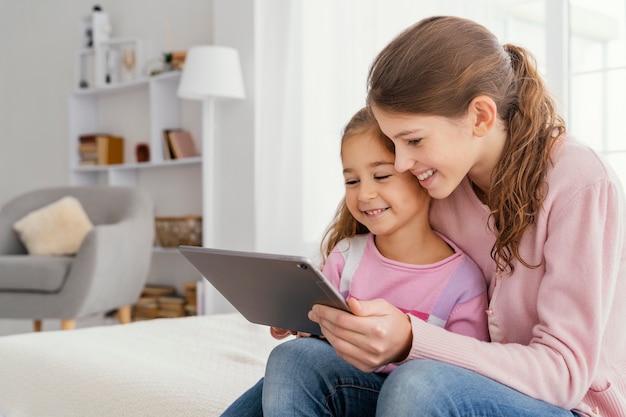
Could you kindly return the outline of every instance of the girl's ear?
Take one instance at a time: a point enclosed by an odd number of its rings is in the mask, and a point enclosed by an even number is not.
[[[497,116],[497,107],[494,101],[490,97],[482,95],[474,98],[470,103],[468,111],[470,116],[472,116],[473,124],[473,134],[477,137],[483,137],[492,129],[495,124]]]

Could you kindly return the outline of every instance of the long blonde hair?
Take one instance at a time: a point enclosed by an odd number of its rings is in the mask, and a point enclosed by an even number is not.
[[[498,109],[498,116],[506,124],[508,140],[501,157],[491,175],[491,186],[486,200],[494,223],[496,238],[491,254],[498,271],[513,273],[515,259],[528,268],[538,267],[527,262],[519,254],[519,246],[525,231],[533,225],[544,201],[546,190],[545,177],[554,143],[565,134],[565,124],[537,70],[534,57],[523,48],[509,44],[502,46],[494,35],[482,26],[472,21],[458,17],[440,16],[425,19],[408,28],[383,49],[372,64],[368,79],[368,103],[387,111],[409,114],[426,114],[455,118],[464,116],[471,101],[479,95],[487,95],[493,99]]]
[[[343,197],[338,206],[334,217],[331,223],[325,232],[321,244],[321,252],[324,259],[329,255],[338,242],[345,238],[352,237],[359,234],[369,233],[369,229],[354,218],[348,209],[344,198]],[[341,141],[341,148],[346,139],[358,135],[370,134],[380,140],[387,150],[394,154],[395,150],[393,142],[388,138],[384,134],[380,129],[375,119],[368,108],[364,107],[357,112],[346,125],[343,130]]]

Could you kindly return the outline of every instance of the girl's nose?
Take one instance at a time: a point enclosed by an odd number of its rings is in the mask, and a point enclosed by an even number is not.
[[[359,189],[358,197],[360,201],[368,201],[376,197],[377,193],[374,184],[372,184],[362,183],[360,188]]]
[[[401,173],[406,171],[413,167],[414,161],[407,156],[405,152],[399,152],[396,147],[396,151],[394,165],[395,170]]]

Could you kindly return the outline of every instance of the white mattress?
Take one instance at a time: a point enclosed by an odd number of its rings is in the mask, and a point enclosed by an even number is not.
[[[270,351],[278,342],[271,337],[267,327],[249,323],[237,313],[218,315],[154,320],[122,325],[103,326],[69,331],[56,331],[0,337],[0,415],[4,417],[138,416],[187,416],[218,416],[230,403],[263,375],[265,362]]]

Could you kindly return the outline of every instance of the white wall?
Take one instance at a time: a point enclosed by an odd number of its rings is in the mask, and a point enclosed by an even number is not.
[[[213,2],[209,0],[108,0],[89,2],[77,0],[0,0],[0,147],[0,206],[14,196],[31,189],[68,183],[68,96],[75,88],[75,55],[81,41],[80,19],[90,13],[93,4],[100,4],[109,15],[113,29],[113,36],[135,36],[143,39],[146,59],[157,58],[164,51],[185,49],[194,44],[213,43]]]
[[[80,20],[90,13],[93,4],[99,4],[109,16],[115,37],[133,36],[143,40],[145,61],[159,58],[164,51],[183,50],[198,44],[217,44],[235,47],[240,51],[247,99],[243,101],[218,102],[216,108],[218,151],[216,172],[221,173],[217,188],[219,225],[214,241],[220,246],[251,251],[254,246],[254,70],[254,0],[108,0],[89,2],[77,0],[0,0],[0,132],[0,205],[17,195],[35,188],[68,184],[68,97],[76,88],[76,52],[82,41]],[[167,196],[155,195],[161,215],[176,215],[182,213],[168,213]],[[190,187],[197,186],[197,179],[189,177]],[[194,103],[187,102],[183,105],[193,111]],[[199,201],[191,201],[191,207],[199,206]]]

